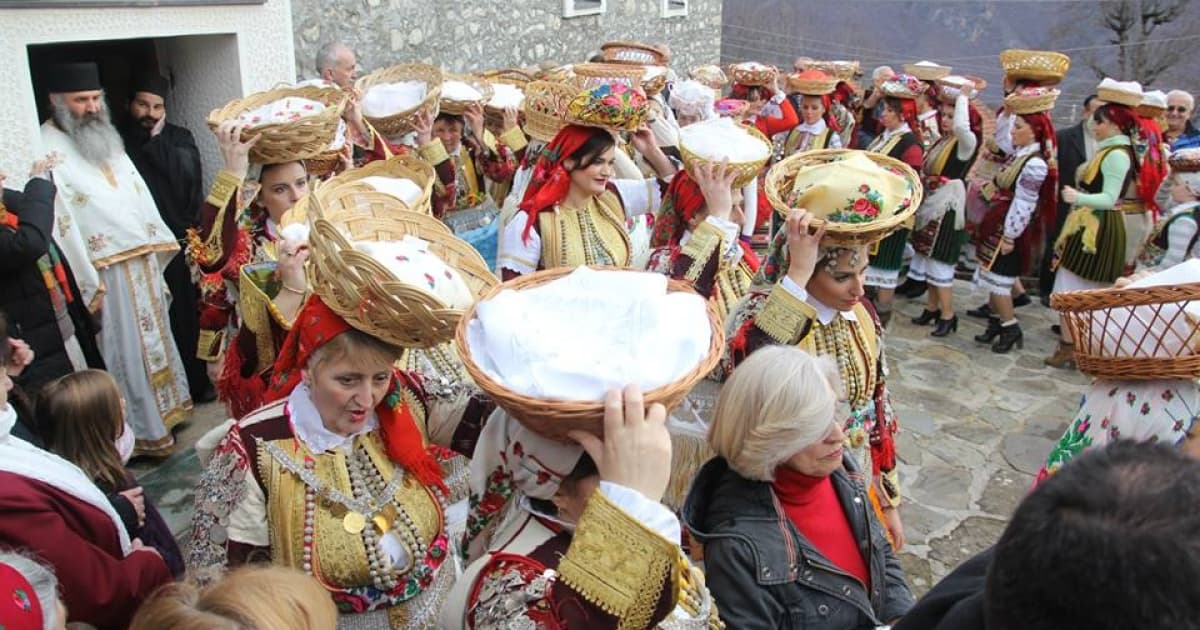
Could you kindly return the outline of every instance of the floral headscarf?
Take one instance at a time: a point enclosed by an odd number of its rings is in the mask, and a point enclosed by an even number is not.
[[[603,129],[573,125],[567,125],[561,129],[539,155],[534,165],[531,179],[519,207],[527,213],[527,219],[522,238],[527,240],[540,212],[556,205],[564,200],[570,188],[570,175],[562,164],[565,160],[581,148],[595,135],[609,132]]]

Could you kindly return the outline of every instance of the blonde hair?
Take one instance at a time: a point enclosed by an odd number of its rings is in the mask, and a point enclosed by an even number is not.
[[[105,492],[115,492],[126,484],[126,473],[115,444],[124,430],[124,419],[120,391],[115,380],[106,371],[88,369],[66,375],[46,385],[39,393],[34,410],[40,426],[45,427],[48,449],[78,466]]]
[[[139,609],[130,626],[130,630],[157,630],[164,628],[180,630],[327,630],[336,627],[338,614],[330,594],[313,578],[293,569],[271,566],[244,567],[229,573],[217,583],[202,589],[191,583],[184,582],[167,585],[158,591]]]
[[[311,371],[315,371],[325,364],[337,362],[349,358],[356,367],[374,367],[380,365],[391,365],[401,356],[402,350],[366,333],[352,329],[336,336],[315,350],[310,357],[306,368]]]
[[[829,430],[834,419],[840,385],[836,366],[829,357],[817,357],[791,346],[767,346],[756,351],[737,367],[722,389],[708,434],[708,442],[715,453],[725,459],[733,470],[745,478],[758,481],[772,481],[777,467],[797,452],[821,439]]]

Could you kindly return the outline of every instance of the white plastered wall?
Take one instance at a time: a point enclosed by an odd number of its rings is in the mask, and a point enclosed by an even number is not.
[[[146,38],[166,38],[159,45],[160,57],[174,69],[178,93],[168,102],[170,120],[194,130],[205,162],[206,180],[211,179],[217,157],[215,142],[203,123],[208,111],[237,96],[270,88],[282,81],[291,82],[294,72],[294,51],[290,0],[267,0],[264,4],[186,7],[63,9],[0,9],[0,68],[4,68],[6,97],[0,100],[0,171],[9,174],[8,187],[19,186],[25,181],[30,163],[42,154],[36,103],[28,61],[27,45]]]

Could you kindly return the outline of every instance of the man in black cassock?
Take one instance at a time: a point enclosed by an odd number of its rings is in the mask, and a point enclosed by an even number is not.
[[[183,248],[188,228],[197,226],[203,197],[200,155],[192,133],[184,128],[167,122],[165,100],[169,90],[168,81],[156,73],[147,73],[135,78],[128,108],[129,120],[121,130],[126,151],[148,186],[161,216]],[[184,363],[192,399],[197,402],[212,401],[215,395],[203,362],[196,357],[199,330],[198,321],[198,290],[192,279],[185,257],[181,252],[170,262],[164,272],[165,280],[173,296],[169,314],[174,338]]]

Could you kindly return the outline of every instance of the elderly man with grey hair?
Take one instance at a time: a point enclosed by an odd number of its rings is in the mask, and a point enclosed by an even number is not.
[[[193,405],[183,364],[171,331],[168,312],[171,296],[163,277],[163,270],[181,247],[159,213],[149,188],[124,150],[122,138],[112,124],[96,64],[92,63],[57,64],[46,78],[52,117],[40,127],[45,152],[56,154],[59,161],[52,174],[58,193],[55,200],[55,237],[75,275],[81,295],[76,296],[102,323],[98,341],[104,361],[118,383],[136,439],[135,453],[160,457],[170,455],[175,444],[170,429],[189,415]]]
[[[319,78],[329,83],[334,84],[343,89],[347,89],[352,87],[357,77],[357,60],[355,52],[347,45],[339,41],[331,41],[322,46],[317,52],[315,65]]]
[[[882,113],[883,104],[882,99],[883,94],[880,88],[884,82],[895,76],[895,71],[889,66],[877,66],[872,72],[872,79],[873,87],[866,92],[863,104],[863,112],[862,121],[856,133],[858,137],[855,146],[866,147],[880,131],[878,120]]]
[[[1171,90],[1167,96],[1167,128],[1164,132],[1165,139],[1170,145],[1172,151],[1183,149],[1200,147],[1200,131],[1191,123],[1191,117],[1194,111],[1194,97],[1188,92],[1181,90]]]

